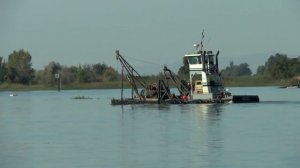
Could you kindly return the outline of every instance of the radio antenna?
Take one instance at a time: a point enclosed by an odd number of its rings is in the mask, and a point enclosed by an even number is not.
[[[203,28],[202,35],[200,46],[200,48],[201,46],[200,51],[202,51],[203,47],[204,33],[204,30]]]

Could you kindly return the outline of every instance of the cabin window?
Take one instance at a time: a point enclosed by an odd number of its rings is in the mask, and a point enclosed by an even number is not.
[[[198,57],[194,56],[195,57],[188,57],[189,64],[198,64]]]
[[[200,56],[198,58],[198,63],[201,64],[202,64],[202,60]]]

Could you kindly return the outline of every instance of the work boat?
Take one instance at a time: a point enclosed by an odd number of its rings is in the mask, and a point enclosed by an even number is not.
[[[119,52],[117,49],[116,53],[116,57],[120,62],[122,66],[122,80],[121,99],[111,99],[111,105],[134,104],[184,104],[219,103],[225,103],[229,102],[236,103],[250,103],[259,102],[259,97],[256,95],[232,95],[224,88],[222,78],[219,72],[218,57],[219,51],[215,54],[211,51],[203,51],[201,49],[192,54],[187,54],[183,57],[188,61],[189,75],[189,82],[179,78],[177,75],[165,66],[163,70],[164,71],[165,79],[161,79],[153,84],[148,84],[130,64],[125,59]],[[126,78],[131,86],[132,90],[131,98],[123,98],[123,83],[124,75],[123,71],[127,72]],[[170,91],[170,81],[178,89],[179,95],[176,95]]]
[[[197,51],[196,53],[190,54],[186,54],[185,57],[187,59],[189,67],[189,80],[191,85],[190,89],[190,93],[189,97],[190,101],[199,102],[205,101],[210,102],[219,101],[223,101],[227,102],[232,101],[233,98],[229,92],[224,88],[222,78],[219,72],[218,60],[219,50],[216,55],[211,51]]]
[[[185,57],[187,59],[189,67],[189,80],[191,85],[189,98],[191,103],[199,103],[206,102],[210,103],[219,102],[247,103],[255,102],[259,102],[259,97],[256,95],[236,95],[232,96],[228,90],[224,88],[222,78],[219,72],[219,68],[218,59],[219,51],[215,54],[211,51],[204,51],[200,50],[195,53],[191,54],[186,54]]]

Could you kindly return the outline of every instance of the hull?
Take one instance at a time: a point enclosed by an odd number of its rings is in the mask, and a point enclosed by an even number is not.
[[[127,99],[122,99],[124,100],[118,99],[112,99],[111,101],[111,105],[121,105],[138,104],[205,104],[222,103],[228,103],[232,102],[232,99],[203,99],[189,100],[185,101],[181,99],[170,99],[164,100],[160,102],[159,103],[158,99],[154,100],[154,99],[149,100],[145,99],[147,100],[133,99],[129,98]]]
[[[135,99],[130,98],[124,99],[112,99],[111,102],[112,105],[119,105],[138,104],[210,104],[229,103],[257,103],[260,101],[258,96],[256,95],[235,95],[229,97],[217,99],[202,99],[186,100],[186,101],[182,99],[168,99],[160,101],[159,100],[155,98],[147,99]]]

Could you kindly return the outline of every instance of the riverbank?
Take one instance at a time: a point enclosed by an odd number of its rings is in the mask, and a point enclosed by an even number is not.
[[[224,83],[226,87],[244,87],[251,86],[255,87],[262,86],[286,86],[290,85],[290,80],[275,80],[264,77],[251,76],[251,77],[247,76],[246,77],[224,78]],[[62,85],[62,89],[64,90],[81,89],[117,89],[121,88],[121,81],[113,81],[109,82],[104,82],[82,83],[77,83],[66,85]],[[4,84],[0,84],[0,91],[22,91],[43,90],[57,90],[57,86],[53,85],[34,84],[30,85],[14,84],[6,83],[2,83]],[[129,82],[125,81],[124,82],[124,88],[130,88]],[[154,83],[155,80],[152,81],[150,80],[146,82],[149,83]]]
[[[66,85],[62,85],[62,90],[82,89],[108,89],[121,88],[121,82],[117,81],[113,81],[115,82],[103,82],[83,83],[77,83]],[[34,84],[28,85],[17,84],[3,83],[5,84],[0,84],[0,91],[24,91],[43,90],[57,90],[58,88],[57,86],[53,85]],[[124,87],[129,88],[129,84],[125,83],[127,84],[124,83]]]
[[[240,77],[231,77],[223,78],[224,84],[225,86],[230,87],[238,87],[255,86],[285,86],[290,85],[292,84],[292,80],[287,79],[285,80],[277,80],[262,76],[244,76]]]

